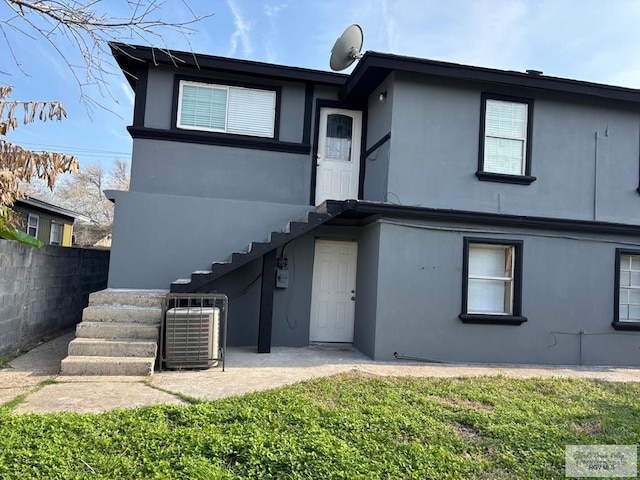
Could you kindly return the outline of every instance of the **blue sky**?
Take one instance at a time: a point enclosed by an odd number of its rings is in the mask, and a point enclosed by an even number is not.
[[[529,69],[543,70],[544,74],[636,88],[640,87],[640,1],[632,0],[392,0],[289,0],[276,1],[237,0],[186,0],[196,15],[213,15],[193,27],[196,31],[187,40],[173,32],[163,32],[166,43],[172,49],[326,70],[331,48],[336,39],[349,24],[359,23],[364,31],[364,49],[518,71]],[[109,78],[111,96],[92,95],[108,110],[96,109],[90,115],[80,100],[79,90],[71,72],[63,63],[53,47],[41,38],[32,38],[5,28],[8,38],[25,74],[19,70],[0,37],[0,84],[13,85],[15,100],[56,100],[62,102],[70,116],[62,122],[22,126],[7,136],[8,140],[33,149],[46,149],[78,155],[81,165],[98,162],[109,164],[115,156],[129,161],[132,142],[126,130],[132,119],[133,93],[122,75],[109,58],[105,67],[113,73]],[[179,0],[166,0],[160,14],[167,21],[186,18],[184,3]],[[56,44],[74,63],[77,59],[69,43],[61,41]],[[109,0],[100,4],[105,8],[126,9],[126,1]],[[0,2],[0,19],[8,19],[8,6]]]

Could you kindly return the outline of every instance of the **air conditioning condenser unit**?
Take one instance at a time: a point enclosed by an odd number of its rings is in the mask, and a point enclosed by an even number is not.
[[[168,310],[166,314],[165,331],[165,367],[170,368],[208,368],[218,365],[220,326],[220,309],[216,307],[177,307]]]

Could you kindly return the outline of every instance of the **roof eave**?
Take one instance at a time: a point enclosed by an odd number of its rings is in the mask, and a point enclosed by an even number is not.
[[[173,51],[152,47],[133,45],[111,42],[110,46],[112,53],[133,89],[135,89],[136,73],[138,67],[147,64],[156,65],[169,65],[177,68],[184,67],[202,70],[211,70],[291,81],[308,82],[333,86],[342,86],[347,79],[349,75],[323,71],[244,60],[192,53],[193,52]]]
[[[39,200],[28,198],[23,198],[15,201],[17,203],[22,204],[29,207],[45,212],[53,213],[60,217],[64,217],[73,221],[77,219],[86,218],[85,216],[76,212],[44,202]]]
[[[433,77],[446,78],[481,83],[546,91],[553,91],[565,94],[594,97],[613,101],[640,105],[640,90],[543,75],[533,75],[521,72],[500,70],[411,57],[400,56],[367,51],[341,89],[340,98],[346,101],[367,98],[383,79],[395,70],[428,75]]]

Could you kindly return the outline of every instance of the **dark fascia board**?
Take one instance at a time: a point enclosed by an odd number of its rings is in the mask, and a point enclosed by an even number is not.
[[[458,64],[454,63],[368,51],[364,55],[342,88],[340,94],[341,100],[361,100],[369,96],[382,80],[393,71],[403,71],[453,79],[529,89],[559,92],[565,94],[593,97],[626,103],[637,104],[640,108],[640,90],[550,76],[531,74]]]
[[[173,129],[169,130],[144,127],[132,126],[126,127],[132,138],[139,139],[170,141],[197,144],[222,146],[272,151],[276,152],[309,155],[311,147],[309,144],[305,144],[279,141],[269,138],[238,135],[223,133],[188,130]]]
[[[354,200],[338,201],[328,200],[323,207],[327,212],[336,214],[338,217],[360,219],[368,217],[381,216],[409,218],[499,226],[544,230],[567,231],[604,234],[629,235],[636,236],[640,235],[640,225],[634,225],[595,221],[511,215],[455,210],[408,206]]]
[[[32,198],[24,198],[22,199],[16,200],[15,204],[22,206],[25,208],[31,208],[43,212],[66,218],[73,222],[76,219],[82,219],[87,218],[82,215],[72,211]]]
[[[286,66],[200,54],[189,52],[170,50],[170,56],[167,50],[153,47],[126,44],[114,42],[109,42],[111,51],[130,84],[135,89],[137,67],[142,64],[161,65],[228,72],[266,78],[290,81],[310,82],[317,84],[340,86],[347,80],[348,75],[296,67]]]

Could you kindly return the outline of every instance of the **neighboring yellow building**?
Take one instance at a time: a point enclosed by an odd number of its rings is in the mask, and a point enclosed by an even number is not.
[[[24,231],[40,240],[46,245],[72,246],[73,226],[76,219],[83,218],[82,215],[55,205],[32,198],[19,199],[14,203],[13,210],[22,217],[22,223]]]

